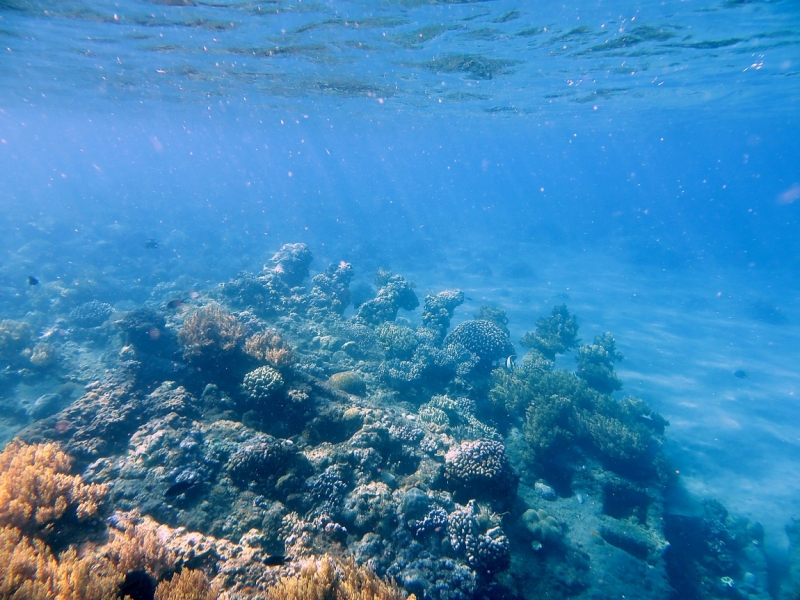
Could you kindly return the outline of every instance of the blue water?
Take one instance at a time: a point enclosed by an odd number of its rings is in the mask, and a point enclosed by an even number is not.
[[[352,261],[357,280],[370,281],[375,268],[387,267],[417,282],[420,293],[459,286],[469,298],[456,315],[466,320],[486,301],[506,308],[514,342],[556,303],[566,302],[580,318],[583,340],[611,329],[626,360],[617,368],[626,387],[669,419],[667,452],[690,495],[719,498],[731,510],[762,522],[777,553],[786,543],[782,529],[800,505],[800,308],[800,212],[800,7],[791,0],[441,2],[169,1],[136,2],[0,0],[0,316],[18,319],[34,311],[43,330],[60,309],[58,295],[42,302],[25,280],[30,275],[60,290],[63,303],[99,299],[125,309],[139,305],[157,283],[179,280],[196,290],[213,287],[244,269],[257,271],[282,243],[303,241],[314,251],[316,272],[332,261]],[[156,250],[143,247],[148,238],[160,242]]]

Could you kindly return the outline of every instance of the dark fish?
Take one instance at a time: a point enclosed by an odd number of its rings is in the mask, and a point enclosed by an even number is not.
[[[39,281],[36,277],[32,276],[28,276],[27,281],[28,285],[32,286],[36,286],[39,285]]]
[[[272,555],[263,559],[264,564],[268,566],[281,566],[285,564],[289,561],[288,557],[281,555]]]
[[[189,298],[182,299],[178,298],[171,300],[166,304],[166,308],[173,310],[180,309],[184,307]]]
[[[194,488],[199,485],[199,482],[195,480],[183,480],[172,485],[167,489],[165,493],[165,497],[171,497],[180,495]]]
[[[155,249],[159,248],[159,241],[156,240],[152,238],[149,238],[144,244],[144,248],[147,249]]]
[[[743,370],[737,370],[732,374],[736,377],[740,379],[744,379],[748,378],[748,374]]]

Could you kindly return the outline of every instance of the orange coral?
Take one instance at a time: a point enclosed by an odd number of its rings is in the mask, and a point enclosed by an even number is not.
[[[152,521],[146,520],[134,523],[133,521],[122,524],[121,529],[110,529],[109,534],[109,540],[100,550],[101,554],[114,565],[117,570],[124,573],[132,571],[143,570],[158,578],[175,565],[178,559],[175,553],[165,546],[157,532],[157,525]]]
[[[117,571],[106,561],[90,553],[81,556],[72,548],[62,553],[56,558],[45,543],[38,539],[29,538],[13,527],[1,527],[0,532],[0,598],[18,600],[112,600],[118,598],[119,585],[124,578],[123,574]]]
[[[274,329],[272,329],[250,336],[245,342],[245,353],[259,361],[264,361],[275,367],[281,367],[291,365],[294,361],[294,356],[292,350],[284,340],[278,331]]]
[[[155,600],[216,600],[219,596],[219,586],[211,584],[203,572],[198,570],[186,569],[181,572],[174,575],[170,581],[162,581],[157,587],[155,594]]]
[[[393,582],[388,582],[380,578],[368,567],[356,565],[352,559],[342,562],[334,559],[327,554],[318,559],[312,558],[303,561],[298,576],[281,578],[277,584],[269,589],[266,595],[266,600],[405,600],[407,595]],[[413,593],[407,600],[415,600]]]
[[[13,440],[0,455],[0,526],[13,526],[25,533],[34,533],[43,529],[53,529],[54,523],[66,515],[68,511],[73,511],[80,521],[97,515],[108,494],[108,487],[104,485],[85,484],[79,475],[70,475],[72,459],[54,443],[28,445],[18,440]]]
[[[214,303],[200,308],[186,318],[178,336],[179,343],[184,347],[184,354],[188,359],[197,360],[205,360],[217,358],[218,356],[232,353],[238,348],[244,335],[244,328],[234,315],[228,312],[218,304]]]

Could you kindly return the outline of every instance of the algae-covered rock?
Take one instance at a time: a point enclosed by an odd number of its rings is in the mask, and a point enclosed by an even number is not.
[[[366,384],[360,374],[354,371],[344,371],[331,376],[328,382],[331,386],[344,392],[358,396],[365,396],[367,391]]]

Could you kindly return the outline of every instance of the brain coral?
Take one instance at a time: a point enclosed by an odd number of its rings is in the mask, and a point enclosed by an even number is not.
[[[470,320],[459,324],[444,340],[445,345],[459,344],[480,358],[481,362],[485,363],[504,358],[514,353],[514,349],[507,335],[496,325],[486,320]]]

